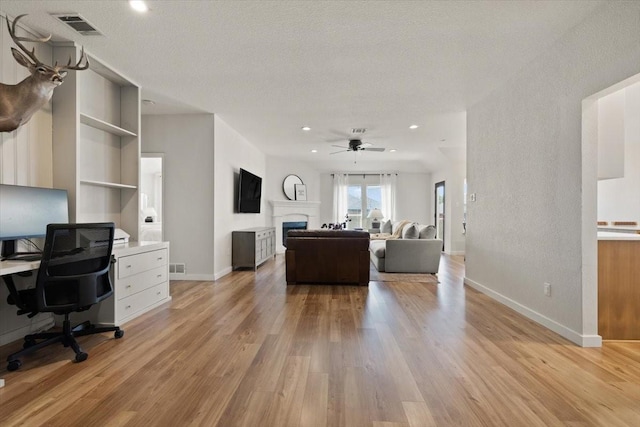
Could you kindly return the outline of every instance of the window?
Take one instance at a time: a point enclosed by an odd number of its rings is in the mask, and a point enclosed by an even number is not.
[[[370,225],[371,220],[367,218],[370,210],[376,208],[381,209],[381,186],[377,184],[375,185],[362,184],[348,186],[348,214],[350,221],[348,225],[349,229],[360,228],[368,229]]]

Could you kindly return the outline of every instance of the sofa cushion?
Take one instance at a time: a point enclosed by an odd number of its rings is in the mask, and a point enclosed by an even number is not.
[[[386,233],[391,234],[392,232],[392,225],[391,220],[387,220],[387,221],[382,223],[380,229],[380,233]]]
[[[406,225],[403,229],[402,234],[402,239],[418,239],[419,235],[418,224],[414,223]]]
[[[376,257],[381,258],[385,258],[386,242],[385,240],[373,240],[371,241],[370,242],[370,250]]]

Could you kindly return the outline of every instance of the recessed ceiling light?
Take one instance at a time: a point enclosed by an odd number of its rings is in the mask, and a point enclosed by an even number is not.
[[[390,152],[395,152],[398,150],[394,149],[390,149]]]
[[[129,3],[131,8],[138,12],[139,12],[143,13],[148,11],[149,9],[145,2],[141,0],[130,0]]]
[[[317,150],[316,149],[312,149],[311,152],[312,153],[317,153]]]
[[[304,131],[310,131],[311,129],[311,128],[307,126],[303,126],[301,129]]]
[[[411,125],[410,124],[409,129],[414,130],[418,128],[420,126],[413,124],[415,125]]]

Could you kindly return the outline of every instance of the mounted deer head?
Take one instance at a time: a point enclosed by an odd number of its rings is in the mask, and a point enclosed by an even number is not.
[[[83,48],[79,60],[75,65],[71,65],[71,57],[65,66],[58,66],[57,62],[52,66],[47,65],[38,60],[35,54],[35,48],[29,50],[20,42],[46,42],[50,40],[51,36],[43,38],[16,37],[16,27],[18,20],[27,15],[19,15],[12,23],[6,18],[9,34],[14,42],[22,52],[12,47],[11,49],[13,56],[18,63],[30,71],[31,75],[15,85],[7,85],[0,83],[0,132],[11,132],[30,120],[32,115],[49,101],[55,88],[61,84],[67,73],[65,70],[84,70],[89,68],[89,62]]]

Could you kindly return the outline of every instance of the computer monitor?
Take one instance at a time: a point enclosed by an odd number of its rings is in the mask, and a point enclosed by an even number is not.
[[[45,236],[47,225],[51,223],[68,223],[68,198],[66,190],[0,184],[0,239],[3,243],[2,256],[7,257],[15,253],[16,241],[20,239]]]

